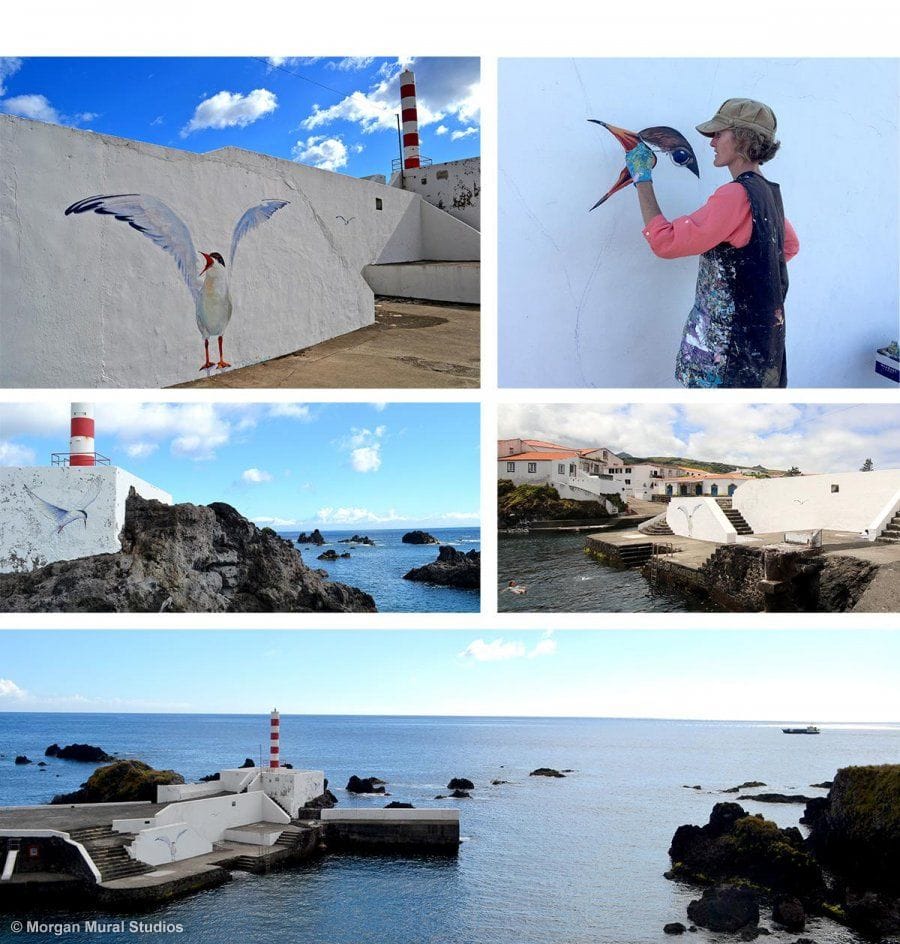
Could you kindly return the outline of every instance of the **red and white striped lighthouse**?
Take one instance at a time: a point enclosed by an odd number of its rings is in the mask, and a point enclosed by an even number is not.
[[[270,749],[269,768],[280,768],[280,763],[279,759],[280,745],[279,731],[280,725],[280,717],[277,709],[273,709],[270,716]]]
[[[403,164],[404,171],[420,167],[420,156],[415,81],[413,71],[407,70],[400,75],[401,112],[402,128]]]
[[[69,448],[69,466],[95,466],[95,443],[94,439],[95,429],[93,414],[93,405],[88,403],[71,403],[70,441]]]

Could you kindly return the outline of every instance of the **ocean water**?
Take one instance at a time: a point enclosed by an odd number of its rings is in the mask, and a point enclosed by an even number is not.
[[[435,586],[401,579],[410,569],[432,562],[438,557],[438,545],[405,545],[401,539],[410,529],[367,530],[362,527],[344,531],[321,529],[326,542],[323,546],[297,545],[306,565],[327,570],[330,579],[360,588],[374,596],[379,612],[479,612],[480,597],[477,591]],[[480,528],[444,528],[440,529],[425,529],[442,543],[452,545],[462,553],[480,549]],[[349,552],[352,557],[331,562],[317,560],[318,555],[329,548],[339,553]],[[340,544],[341,539],[349,538],[355,534],[371,537],[376,546]],[[300,531],[279,531],[280,535],[295,542]]]
[[[386,799],[349,796],[342,788],[351,774],[382,776],[392,797],[422,806],[458,806],[464,840],[457,858],[332,856],[266,877],[237,874],[233,883],[146,913],[142,920],[181,922],[183,935],[142,935],[140,940],[216,943],[234,940],[337,944],[637,944],[663,941],[662,924],[685,919],[685,907],[698,890],[663,879],[671,836],[681,823],[705,823],[714,802],[735,798],[720,791],[748,780],[763,780],[770,790],[822,795],[808,784],[829,780],[840,765],[896,762],[900,749],[900,726],[846,726],[822,724],[819,737],[790,737],[771,723],[667,722],[641,720],[282,716],[282,755],[296,765],[324,769],[342,806],[383,806]],[[13,767],[16,752],[37,758],[51,742],[85,741],[182,772],[189,779],[255,755],[265,746],[267,718],[259,716],[2,714],[1,718],[0,805],[46,802],[53,791],[74,789],[93,767],[53,759],[43,775],[36,767]],[[815,918],[804,934],[821,944],[858,944],[854,932]],[[797,824],[803,806],[745,803],[745,807],[785,825]],[[472,800],[433,801],[453,776],[466,776],[476,783]],[[564,780],[528,777],[538,765],[574,769]],[[691,936],[691,944],[709,944],[725,938],[701,931]],[[768,941],[788,944],[799,937],[775,931]],[[81,934],[79,942],[111,941],[110,935]],[[0,940],[18,940],[1,921]],[[59,938],[32,933],[30,941],[50,942]],[[491,779],[509,780],[509,784],[490,786]],[[49,921],[69,917],[50,911]]]
[[[675,594],[653,590],[638,569],[622,570],[600,564],[584,554],[585,538],[590,532],[534,532],[527,534],[498,535],[498,608],[500,612],[679,612],[689,611],[687,603]],[[519,595],[505,591],[511,578],[527,587],[527,593]]]

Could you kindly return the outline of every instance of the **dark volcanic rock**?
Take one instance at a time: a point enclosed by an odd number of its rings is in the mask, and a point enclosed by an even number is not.
[[[296,540],[296,544],[303,544],[322,545],[326,542],[319,529],[315,529],[311,534],[301,533]]]
[[[715,804],[707,826],[685,825],[675,831],[669,852],[673,865],[671,873],[674,877],[701,883],[739,881],[748,882],[774,891],[797,896],[810,901],[821,901],[826,889],[821,869],[804,847],[803,837],[796,827],[782,828],[760,816],[751,816],[738,804],[730,802]]]
[[[758,802],[769,803],[808,803],[814,798],[803,795],[798,795],[775,793],[760,793],[762,794],[750,795],[746,794],[738,797],[739,800],[754,800]]]
[[[171,770],[155,770],[145,763],[137,760],[121,760],[107,766],[98,768],[78,790],[72,793],[55,796],[51,802],[56,804],[122,802],[145,801],[156,802],[156,788],[160,785],[183,784],[184,780],[181,775]]]
[[[404,575],[404,579],[435,584],[463,589],[480,589],[480,552],[474,550],[463,553],[448,545],[440,546],[438,557],[434,562],[411,570]]]
[[[411,544],[436,544],[440,543],[435,537],[428,533],[420,530],[414,530],[403,535],[401,542]]]
[[[448,782],[447,787],[449,789],[458,789],[469,790],[474,789],[474,783],[470,780],[466,778],[460,778],[454,777]]]
[[[830,789],[833,785],[833,781],[822,781],[824,782],[810,784],[811,787],[825,789]]]
[[[758,781],[748,781],[739,785],[722,791],[724,793],[737,793],[743,789],[749,789],[767,786],[764,782]]]
[[[340,558],[348,558],[351,556],[349,552],[338,554],[334,549],[328,549],[317,557],[318,560],[334,561]]]
[[[0,574],[0,611],[30,612],[375,612],[374,598],[359,589],[328,581],[305,565],[294,546],[271,531],[261,530],[230,506],[219,502],[206,506],[180,504],[171,506],[142,498],[132,489],[127,500],[125,522],[120,535],[122,551],[54,563],[27,573]]]
[[[541,767],[530,772],[529,776],[538,776],[556,778],[562,778],[566,775],[557,770],[550,768]]]
[[[199,778],[198,782],[201,783],[215,782],[220,780],[220,772],[216,772],[208,775],[203,776]]]
[[[247,757],[238,769],[243,769],[254,768],[256,765],[253,759]]]
[[[327,781],[324,793],[304,804],[304,809],[330,809],[337,805],[338,801],[337,797],[327,788]]]
[[[750,925],[757,925],[760,917],[758,900],[755,893],[748,888],[725,885],[706,889],[699,900],[691,901],[687,909],[688,916],[695,924],[713,931],[737,931]]]
[[[384,809],[413,809],[415,808],[413,804],[405,802],[393,801],[385,805]]]
[[[663,925],[663,933],[671,935],[679,935],[684,933],[688,929],[680,922],[671,922]]]
[[[490,784],[495,786],[502,785],[509,784],[509,781],[504,780],[500,779],[492,779]]]
[[[806,922],[806,912],[803,904],[798,898],[790,896],[779,896],[774,900],[772,916],[773,920],[790,931],[795,932],[804,931]]]
[[[96,763],[102,763],[114,761],[114,757],[108,754],[101,748],[86,744],[72,744],[62,748],[56,744],[52,744],[45,752],[45,756],[56,757],[60,759]]]
[[[376,777],[361,778],[353,774],[349,779],[345,789],[349,792],[357,794],[385,794],[384,781]]]
[[[355,534],[351,538],[341,539],[338,543],[362,544],[364,545],[375,546],[375,542],[367,536],[363,536]]]
[[[27,765],[33,763],[27,756],[23,755],[16,756],[14,761],[15,765]]]
[[[450,796],[451,798],[458,799],[467,798],[471,798],[471,795],[468,791],[460,789],[454,789]]]

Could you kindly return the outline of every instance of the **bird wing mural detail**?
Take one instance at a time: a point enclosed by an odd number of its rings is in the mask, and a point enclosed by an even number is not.
[[[197,254],[188,228],[178,215],[160,199],[143,194],[94,195],[74,203],[65,210],[65,215],[93,212],[103,215],[113,215],[116,219],[127,223],[173,257],[184,281],[196,302],[201,288],[197,273]]]
[[[52,521],[56,526],[56,533],[60,534],[64,528],[75,521],[82,520],[87,526],[87,515],[86,510],[100,495],[102,487],[98,488],[91,498],[80,508],[69,510],[61,508],[43,499],[31,490],[28,486],[24,484],[25,491],[31,498],[40,512]]]
[[[246,210],[237,223],[233,232],[229,260],[229,265],[233,265],[238,245],[244,235],[266,220],[270,219],[273,214],[290,203],[286,201],[271,199],[266,199],[261,203]]]

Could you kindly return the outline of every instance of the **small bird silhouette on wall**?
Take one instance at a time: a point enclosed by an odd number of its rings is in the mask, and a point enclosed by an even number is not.
[[[631,150],[642,141],[653,150],[667,154],[677,166],[686,168],[699,178],[700,174],[696,157],[690,144],[680,132],[668,126],[656,126],[647,128],[639,132],[629,131],[595,119],[587,119],[606,128],[620,142],[626,152]],[[591,210],[601,205],[614,194],[632,182],[628,168],[624,167],[613,185],[594,205]],[[654,167],[657,162],[654,155]]]
[[[86,509],[96,500],[100,493],[100,487],[90,499],[82,503],[84,507],[68,510],[55,505],[42,498],[32,491],[28,486],[24,484],[24,489],[42,514],[53,522],[55,526],[55,532],[58,536],[69,524],[78,521],[82,521],[86,530],[88,514]]]
[[[197,326],[204,340],[205,361],[200,370],[231,367],[224,359],[222,336],[232,317],[232,303],[225,260],[219,252],[196,252],[188,227],[164,202],[153,196],[137,194],[121,194],[90,197],[72,204],[65,211],[65,215],[78,214],[92,211],[102,215],[111,215],[135,229],[173,257],[194,301]],[[266,199],[261,203],[246,210],[239,219],[233,232],[228,266],[233,265],[238,245],[245,235],[286,205],[288,201]],[[209,338],[218,336],[219,360],[213,365],[209,355]],[[204,256],[206,264],[200,272],[196,272],[196,254]]]
[[[346,227],[351,222],[356,219],[356,217],[346,218],[338,214],[335,218],[342,221]]]

